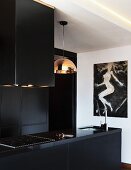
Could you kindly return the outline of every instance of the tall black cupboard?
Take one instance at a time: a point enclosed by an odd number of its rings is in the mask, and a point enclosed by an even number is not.
[[[39,3],[32,0],[1,0],[0,3],[0,62],[0,85],[11,85],[15,84],[20,85],[25,85],[46,86],[53,86],[54,84],[53,62],[54,58],[54,9]]]

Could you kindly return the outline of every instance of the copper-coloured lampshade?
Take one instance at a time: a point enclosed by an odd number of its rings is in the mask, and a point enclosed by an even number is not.
[[[77,70],[75,65],[71,60],[64,58],[59,58],[61,59],[57,59],[54,63],[54,73],[61,74],[71,74],[76,72]]]

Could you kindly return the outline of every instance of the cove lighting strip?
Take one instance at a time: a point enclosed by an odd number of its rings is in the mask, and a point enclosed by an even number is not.
[[[129,31],[131,31],[131,19],[126,17],[112,9],[107,6],[102,4],[99,0],[71,0],[73,3],[77,5],[82,7],[82,8],[87,10],[94,14],[103,18],[108,21],[113,23]]]
[[[53,5],[48,4],[41,0],[33,0],[33,1],[41,4],[49,7],[54,9],[56,7],[51,6]]]
[[[108,12],[122,20],[130,25],[131,25],[131,20],[129,20],[116,12],[107,7],[100,3],[94,0],[90,0],[90,1],[102,9]]]

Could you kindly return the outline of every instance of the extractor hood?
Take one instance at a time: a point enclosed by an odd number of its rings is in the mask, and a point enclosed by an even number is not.
[[[54,57],[54,9],[44,5],[36,2],[32,0],[1,0],[0,5],[0,20],[1,24],[0,29],[0,85],[11,86],[33,87],[36,86],[43,87],[54,86],[54,63],[53,65]]]

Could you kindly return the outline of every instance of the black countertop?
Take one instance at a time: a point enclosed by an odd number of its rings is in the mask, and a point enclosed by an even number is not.
[[[46,143],[43,144],[41,143],[30,146],[26,147],[28,146],[17,148],[11,148],[3,146],[0,146],[0,157],[13,155],[14,154],[24,153],[27,152],[31,152],[35,150],[44,149],[44,148],[56,146],[62,144],[73,142],[86,139],[91,138],[99,137],[105,135],[109,135],[117,132],[121,132],[121,129],[117,128],[108,128],[108,131],[103,130],[98,127],[90,127],[83,129],[77,129],[76,131],[70,130],[65,130],[49,132],[43,133],[31,134],[31,136],[41,137],[53,139],[55,141],[50,141]],[[1,139],[0,138],[0,143],[3,140],[5,140],[5,139]],[[7,140],[12,138],[7,138],[6,137],[6,141]]]

